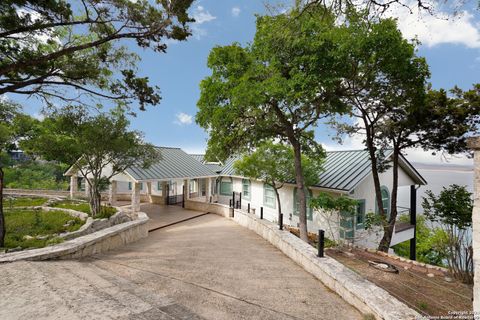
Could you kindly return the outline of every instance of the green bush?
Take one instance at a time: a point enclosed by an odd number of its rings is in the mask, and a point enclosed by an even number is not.
[[[67,179],[63,174],[68,166],[52,162],[46,162],[28,161],[9,167],[4,167],[5,177],[5,184],[7,188],[36,189],[61,190],[67,190],[69,185]]]
[[[28,209],[14,209],[5,211],[5,223],[6,227],[5,248],[12,248],[18,247],[27,248],[34,248],[43,247],[53,243],[57,243],[62,240],[52,235],[56,234],[78,230],[84,223],[81,219],[71,216],[67,213],[59,211],[47,211]],[[44,239],[24,239],[26,235],[34,237],[40,235],[49,236]],[[72,221],[71,225],[67,225],[68,221]]]
[[[426,218],[423,216],[418,216],[417,219],[416,231],[417,243],[417,260],[421,262],[444,267],[445,266],[446,252],[442,249],[442,245],[445,235],[442,229],[436,228],[433,229],[428,227],[426,223]],[[407,258],[409,258],[410,246],[410,241],[405,241],[392,247],[397,255]],[[409,216],[401,216],[399,221],[405,222],[409,222]]]

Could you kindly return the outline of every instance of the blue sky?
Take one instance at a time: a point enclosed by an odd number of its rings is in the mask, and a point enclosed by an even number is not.
[[[170,43],[166,54],[160,54],[133,48],[142,58],[139,68],[139,74],[150,78],[151,82],[161,87],[162,101],[159,106],[149,108],[144,112],[139,112],[136,118],[132,120],[132,128],[143,131],[148,142],[163,146],[178,146],[189,152],[202,153],[206,145],[207,134],[195,124],[196,103],[199,96],[199,82],[210,73],[206,63],[209,52],[215,46],[238,42],[245,44],[253,39],[255,31],[255,14],[265,13],[264,1],[250,0],[203,0],[194,2],[191,12],[197,21],[193,26],[193,35],[187,42]],[[405,36],[410,38],[417,34],[419,39],[423,43],[418,53],[426,57],[432,72],[431,82],[435,88],[450,88],[456,85],[467,90],[474,83],[480,81],[480,24],[479,11],[472,10],[454,19],[446,20],[428,16],[421,17],[416,13],[410,14],[405,11],[395,11],[392,15],[399,17],[400,27]],[[317,138],[331,149],[360,148],[359,139],[349,139],[344,146],[339,147],[325,135],[324,128],[319,128]],[[412,152],[413,161],[430,162],[429,155],[422,153]],[[25,107],[30,112],[36,109]],[[455,163],[470,163],[464,160]]]

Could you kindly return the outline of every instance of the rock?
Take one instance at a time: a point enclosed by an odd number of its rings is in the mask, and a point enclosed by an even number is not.
[[[405,271],[406,270],[410,269],[410,267],[406,266],[404,266]]]
[[[35,238],[39,240],[44,240],[49,238],[49,236],[47,235],[37,235]]]
[[[34,239],[34,237],[29,235],[26,235],[22,238],[25,240],[30,240]]]
[[[427,276],[431,278],[435,277],[434,276],[434,274],[432,273],[428,273]]]
[[[447,282],[453,282],[453,279],[450,277],[447,276],[443,279]]]
[[[22,247],[18,246],[20,247],[11,248],[6,250],[7,253],[16,252],[21,251],[22,249]]]

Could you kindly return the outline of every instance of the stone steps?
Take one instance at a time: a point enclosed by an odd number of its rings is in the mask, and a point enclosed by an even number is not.
[[[202,319],[184,307],[179,305],[169,298],[140,287],[134,283],[113,274],[90,262],[64,261],[32,262],[24,261],[1,265],[4,277],[0,278],[0,319],[118,319],[123,320],[136,319],[145,320],[150,319],[167,320]],[[15,295],[8,294],[14,291]]]

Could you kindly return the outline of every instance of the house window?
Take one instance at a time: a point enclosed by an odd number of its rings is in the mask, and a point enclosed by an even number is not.
[[[250,200],[251,195],[250,191],[251,187],[251,181],[247,179],[243,179],[242,182],[242,197],[248,200]]]
[[[190,180],[189,185],[189,192],[191,193],[195,191],[195,180]]]
[[[143,190],[143,183],[140,183],[140,188],[138,189]]]
[[[163,182],[159,181],[157,183],[157,189],[158,191],[162,191],[162,183]]]
[[[275,191],[273,187],[267,184],[264,184],[264,205],[271,208],[276,208],[276,195]]]
[[[228,195],[228,196],[232,195],[233,189],[232,178],[226,177],[222,177],[220,181],[220,194],[223,195]]]
[[[356,225],[356,229],[360,230],[365,228],[364,222],[365,224],[365,201],[363,198],[362,200],[358,200],[358,202],[356,210],[356,219],[355,217]]]
[[[298,216],[299,214],[300,203],[299,198],[297,192],[298,194],[297,188],[294,188],[294,200],[293,202],[294,206],[293,210],[293,214]],[[311,197],[312,197],[312,193],[310,189],[307,190],[309,191],[308,193],[306,201],[307,203],[307,219],[309,220],[313,220],[313,209],[309,206]]]
[[[128,190],[132,190],[132,183],[130,182],[128,182]]]
[[[381,186],[382,208],[383,206],[384,212],[386,213],[387,219],[390,215],[390,194],[388,188],[385,186]],[[380,213],[380,209],[379,211],[378,206],[376,199],[375,200],[376,208],[376,212],[379,213]]]

